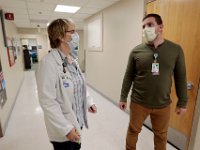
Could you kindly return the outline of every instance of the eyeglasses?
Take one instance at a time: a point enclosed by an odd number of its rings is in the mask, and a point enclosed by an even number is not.
[[[67,33],[68,32],[72,34],[75,33],[75,30],[70,30],[68,31],[64,31]]]

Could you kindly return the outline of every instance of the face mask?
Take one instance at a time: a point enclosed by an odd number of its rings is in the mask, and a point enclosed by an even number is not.
[[[157,34],[155,32],[155,27],[145,27],[147,28],[143,29],[143,35],[144,39],[146,42],[150,42],[154,41],[157,36]]]
[[[70,48],[72,55],[76,60],[78,52],[79,40],[80,40],[79,36],[77,32],[76,32],[71,35],[72,39],[69,43],[68,41],[68,44]]]

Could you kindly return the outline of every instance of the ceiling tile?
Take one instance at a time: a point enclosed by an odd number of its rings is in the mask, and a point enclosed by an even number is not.
[[[30,23],[31,27],[36,28],[38,28],[38,24],[39,26],[39,28],[45,28],[47,27],[47,23],[39,23],[41,24],[34,23]]]
[[[92,16],[90,14],[86,14],[76,13],[78,14],[74,14],[72,17],[72,18],[81,19],[85,19],[89,17],[90,16]]]
[[[74,14],[69,13],[55,12],[51,15],[51,18],[68,18],[72,16]]]
[[[90,0],[87,5],[87,7],[100,8],[105,8],[115,3],[113,2],[115,1],[107,1],[101,0],[97,0],[93,1],[95,0]]]
[[[12,1],[14,0],[3,0],[5,1],[0,1],[0,5],[3,9],[4,7],[7,8],[13,9],[14,7],[14,9],[18,8],[22,9],[26,9],[26,2],[22,1],[19,1],[19,0],[15,2]]]
[[[14,21],[18,28],[19,27],[33,27],[35,28],[38,23],[39,22],[33,22],[33,20],[38,21],[40,22],[41,26],[45,25],[44,20],[50,22],[55,19],[60,18],[70,18],[76,22],[74,23],[77,23],[79,27],[83,25],[84,19],[85,19],[94,14],[111,5],[120,0],[0,0],[0,5],[2,8],[4,12],[10,12],[14,13]],[[80,10],[78,11],[74,14],[64,13],[54,12],[54,10],[57,4],[70,5],[77,6],[81,6]]]
[[[48,20],[49,19],[49,15],[29,15],[30,20]]]
[[[17,9],[4,8],[4,10],[3,8],[4,12],[14,13],[14,15],[19,14],[23,14],[21,15],[28,14],[27,11],[27,9],[23,9],[15,8]]]
[[[29,9],[29,15],[51,15],[52,13],[52,11],[48,11],[37,9],[39,10],[35,10]]]
[[[14,17],[15,20],[20,20],[24,19],[25,20],[29,20],[29,16],[26,14],[16,14]]]
[[[83,7],[76,13],[81,13],[90,14],[94,14],[102,9],[100,8],[87,7]]]
[[[56,4],[48,4],[50,3],[46,4],[48,3],[36,2],[28,2],[27,5],[28,5],[28,9],[36,10],[34,9],[39,10],[54,11],[54,10],[56,6]]]
[[[87,4],[88,0],[59,0],[58,4],[59,2],[59,4],[68,5],[79,6],[83,6]]]
[[[58,0],[25,0],[28,2],[38,2],[45,3],[48,4],[46,3],[53,4],[57,4],[58,2]]]

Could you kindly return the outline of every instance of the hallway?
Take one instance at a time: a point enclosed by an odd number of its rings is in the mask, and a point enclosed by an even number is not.
[[[24,80],[19,93],[16,100],[12,113],[9,120],[7,129],[4,137],[0,139],[0,150],[53,150],[51,144],[49,143],[43,119],[43,114],[38,102],[37,89],[35,78],[35,71],[25,71]],[[83,128],[82,139],[82,150],[124,150],[126,130],[127,128],[129,118],[128,114],[123,112],[110,102],[89,87],[88,88],[89,92],[94,99],[98,108],[98,114],[88,114],[89,122],[89,130]],[[152,132],[144,127],[139,137],[138,146],[137,150],[153,150],[153,137]],[[167,146],[167,150],[176,150],[172,146],[168,144]]]

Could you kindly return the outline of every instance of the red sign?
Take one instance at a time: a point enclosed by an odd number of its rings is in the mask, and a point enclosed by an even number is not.
[[[5,19],[10,20],[14,20],[14,14],[12,13],[5,13]]]

